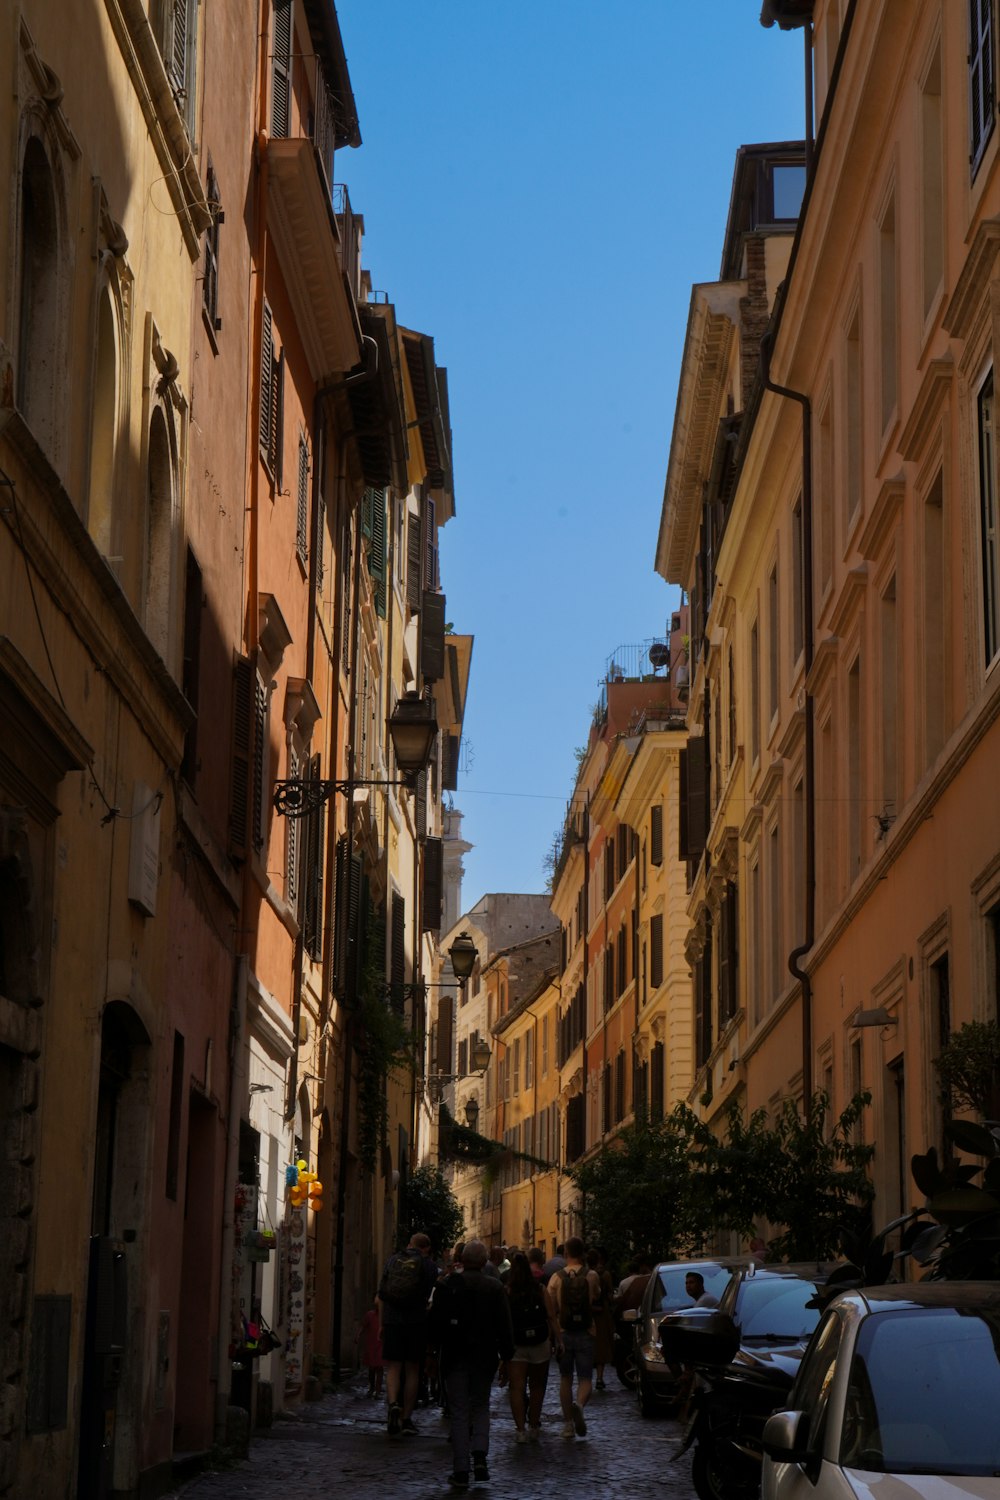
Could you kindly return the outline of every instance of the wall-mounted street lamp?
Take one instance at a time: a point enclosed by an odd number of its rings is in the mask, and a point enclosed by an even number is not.
[[[339,779],[335,780],[292,778],[276,781],[273,799],[275,810],[281,815],[293,818],[304,817],[322,805],[337,791],[348,796],[355,787],[380,786],[402,786],[414,791],[418,775],[428,766],[438,731],[434,703],[412,691],[399,699],[388,722],[388,730],[398,768],[402,774],[400,780]]]
[[[477,1098],[473,1095],[467,1101],[465,1107],[465,1114],[467,1123],[470,1129],[477,1130],[480,1108]]]
[[[428,1074],[424,1081],[431,1101],[440,1100],[443,1089],[450,1084],[473,1078],[480,1078],[484,1076],[488,1068],[491,1057],[491,1049],[482,1038],[476,1040],[471,1050],[469,1071],[464,1073],[444,1074]],[[476,1103],[476,1112],[478,1117],[478,1103]]]

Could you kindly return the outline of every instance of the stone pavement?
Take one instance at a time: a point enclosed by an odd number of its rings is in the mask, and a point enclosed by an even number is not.
[[[272,1500],[320,1500],[347,1495],[352,1500],[437,1500],[454,1493],[446,1482],[452,1466],[446,1426],[436,1406],[417,1410],[418,1437],[387,1438],[384,1401],[368,1398],[362,1375],[338,1391],[275,1421],[272,1428],[254,1437],[249,1458],[230,1469],[204,1473],[173,1494],[186,1500],[244,1500],[251,1495]],[[588,1500],[592,1497],[621,1496],[634,1500],[694,1500],[689,1455],[671,1463],[678,1444],[678,1424],[669,1418],[642,1419],[632,1395],[621,1388],[611,1371],[606,1392],[594,1393],[586,1410],[588,1433],[586,1439],[562,1440],[557,1373],[553,1365],[546,1397],[540,1443],[516,1445],[506,1392],[494,1386],[490,1457],[491,1482],[470,1485],[470,1492],[492,1500]]]

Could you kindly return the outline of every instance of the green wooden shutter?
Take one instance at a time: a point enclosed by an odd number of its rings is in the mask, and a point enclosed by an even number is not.
[[[393,1009],[402,1015],[405,1005],[404,993],[405,975],[405,898],[394,890],[392,894],[390,919],[391,923],[390,944],[390,1000]]]
[[[654,804],[650,810],[650,862],[655,865],[661,865],[663,860],[663,809],[662,804]]]
[[[444,594],[423,591],[420,626],[420,671],[426,682],[442,680],[445,669],[445,624],[446,602]]]
[[[371,542],[369,553],[369,569],[373,582],[376,612],[380,618],[387,619],[387,540],[386,497],[384,489],[372,491]]]
[[[298,449],[296,530],[296,549],[299,559],[305,564],[308,545],[308,501],[309,455],[308,445],[304,436],[300,435]]]
[[[411,612],[417,612],[420,608],[422,593],[422,563],[421,522],[419,516],[411,512],[408,516],[407,541],[407,565],[406,598]]]

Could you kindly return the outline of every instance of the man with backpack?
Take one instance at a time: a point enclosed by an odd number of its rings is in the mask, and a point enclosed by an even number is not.
[[[417,1402],[426,1350],[428,1303],[437,1278],[437,1268],[430,1257],[431,1243],[428,1235],[418,1232],[412,1235],[407,1247],[390,1258],[383,1272],[376,1299],[382,1336],[383,1360],[388,1404],[388,1432],[389,1436],[414,1435],[417,1430],[411,1416]]]
[[[471,1470],[474,1480],[489,1481],[488,1456],[490,1433],[490,1391],[499,1366],[503,1381],[506,1363],[515,1353],[509,1300],[500,1281],[484,1274],[488,1258],[486,1245],[474,1239],[463,1246],[463,1273],[440,1280],[436,1288],[430,1312],[430,1342],[437,1351],[450,1414],[453,1469],[448,1482],[456,1490],[468,1490]]]
[[[566,1265],[552,1276],[547,1291],[559,1332],[557,1354],[560,1373],[560,1402],[564,1418],[562,1437],[568,1440],[586,1435],[587,1425],[584,1412],[592,1390],[595,1342],[594,1306],[601,1296],[600,1282],[595,1272],[589,1270],[584,1262],[585,1246],[580,1237],[571,1237],[565,1244]],[[574,1373],[577,1379],[576,1400],[573,1396]]]

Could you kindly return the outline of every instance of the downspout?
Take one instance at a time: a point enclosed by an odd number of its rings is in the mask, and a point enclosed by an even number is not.
[[[235,1200],[239,1169],[240,1109],[247,1082],[246,1051],[247,980],[248,962],[246,955],[238,955],[235,960],[229,1031],[229,1079],[227,1105],[228,1130],[224,1176],[221,1254],[222,1282],[220,1291],[215,1422],[216,1437],[221,1441],[225,1439],[227,1406],[231,1400],[232,1366],[230,1351],[233,1303],[232,1269],[236,1250],[235,1237]]]
[[[346,1227],[346,1183],[348,1162],[351,1110],[352,1062],[354,1043],[354,1004],[345,1004],[344,1009],[343,1041],[344,1061],[341,1122],[336,1211],[337,1215],[335,1255],[333,1274],[332,1358],[337,1384],[339,1380],[343,1317],[344,1248]],[[347,780],[346,788],[347,810],[346,818],[347,860],[351,859],[353,840],[353,785],[355,773],[356,696],[353,681],[356,676],[360,620],[360,612],[356,606],[360,583],[361,531],[354,540],[352,596],[355,603],[352,620],[352,634],[348,672],[349,690]],[[350,510],[348,506],[345,527],[350,522]]]
[[[582,965],[582,983],[584,1010],[583,1041],[582,1093],[584,1101],[584,1141],[586,1145],[586,1107],[589,1073],[589,1063],[587,1037],[587,1015],[589,964],[589,849],[590,829],[588,792],[584,806],[583,819],[583,845],[584,867],[583,892],[584,896],[584,919]],[[586,1209],[586,1195],[581,1191],[580,1200],[580,1211],[581,1223],[585,1223]]]
[[[802,942],[789,952],[788,969],[801,986],[802,1034],[802,1081],[804,1108],[808,1110],[812,1095],[812,980],[800,961],[812,948],[815,938],[815,857],[814,703],[809,683],[814,654],[813,509],[811,436],[811,402],[806,394],[778,384],[770,379],[771,337],[766,334],[760,347],[762,388],[800,404],[802,414],[802,614],[803,618],[805,719],[804,742],[804,804],[805,826],[804,881],[805,932]]]

